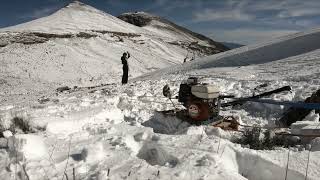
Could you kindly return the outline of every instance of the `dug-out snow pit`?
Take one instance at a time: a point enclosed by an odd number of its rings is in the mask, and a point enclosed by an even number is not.
[[[181,134],[185,133],[190,125],[188,122],[183,121],[180,119],[174,116],[170,115],[164,115],[163,113],[159,112],[155,112],[155,114],[147,121],[141,124],[144,126],[152,128],[155,133],[166,134]]]
[[[276,163],[268,160],[251,150],[247,149],[241,152],[228,146],[224,149],[223,157],[224,161],[223,162],[226,167],[230,170],[236,171],[243,176],[250,180],[281,180],[285,179],[286,173],[286,168],[285,163],[281,164]],[[300,180],[304,179],[304,175],[300,173],[289,168],[287,174],[287,179],[294,180]]]
[[[137,156],[138,157],[145,160],[151,165],[158,165],[162,166],[175,167],[178,163],[178,159],[175,157],[169,154],[162,148],[157,144],[155,143],[146,143],[148,144],[144,144],[138,153]]]

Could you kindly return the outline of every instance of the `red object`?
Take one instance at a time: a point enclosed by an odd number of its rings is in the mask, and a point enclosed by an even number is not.
[[[207,103],[203,102],[192,102],[188,104],[188,113],[191,118],[192,119],[196,121],[203,121],[208,119],[209,117],[209,107]]]

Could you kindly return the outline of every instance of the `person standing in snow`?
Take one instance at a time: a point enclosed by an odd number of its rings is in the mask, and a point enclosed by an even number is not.
[[[130,56],[129,52],[124,52],[121,58],[121,59],[123,66],[123,73],[122,80],[122,84],[126,84],[128,81],[128,73],[129,69],[127,60],[131,57]]]
[[[188,57],[185,57],[183,61],[183,63],[186,63]]]

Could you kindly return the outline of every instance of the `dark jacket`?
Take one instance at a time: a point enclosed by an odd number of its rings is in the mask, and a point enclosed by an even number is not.
[[[130,55],[128,52],[126,57],[124,54],[121,58],[121,59],[123,66],[127,66],[128,68],[128,64],[127,61],[130,57]]]

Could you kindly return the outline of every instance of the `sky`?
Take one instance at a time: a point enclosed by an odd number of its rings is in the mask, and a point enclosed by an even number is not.
[[[246,45],[256,43],[288,34],[320,27],[320,0],[79,0],[82,2],[104,11],[112,15],[116,16],[126,12],[143,11],[166,18],[175,23],[196,32],[206,35],[214,40],[219,41],[238,43]],[[40,18],[51,14],[73,1],[71,0],[1,0],[0,5],[0,28],[14,25]]]

